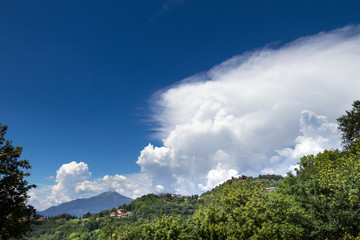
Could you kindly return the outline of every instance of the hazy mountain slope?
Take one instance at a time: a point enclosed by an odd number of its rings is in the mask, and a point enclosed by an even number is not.
[[[110,209],[114,207],[118,207],[119,205],[126,204],[132,201],[132,199],[127,197],[123,196],[116,192],[110,192],[110,191],[98,195],[93,197],[87,198],[77,199],[69,202],[63,203],[57,206],[53,206],[45,210],[38,213],[44,216],[55,216],[64,213],[66,213],[80,217],[84,214],[88,212],[92,213],[96,213],[101,211]]]

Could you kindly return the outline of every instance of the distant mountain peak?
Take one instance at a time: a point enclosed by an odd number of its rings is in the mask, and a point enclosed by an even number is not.
[[[67,202],[61,204],[56,206],[53,206],[43,211],[38,212],[39,214],[47,217],[50,216],[55,216],[60,214],[67,213],[79,217],[83,216],[87,212],[93,213],[97,213],[101,211],[110,209],[114,207],[117,208],[119,205],[126,204],[132,201],[132,199],[122,195],[117,192],[113,191],[108,191],[100,194],[96,196],[87,198],[81,198]]]

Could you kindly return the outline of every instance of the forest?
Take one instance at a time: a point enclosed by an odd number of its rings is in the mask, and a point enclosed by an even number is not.
[[[230,179],[212,190],[201,195],[183,196],[169,193],[160,195],[148,194],[136,199],[128,204],[121,205],[117,208],[126,211],[131,211],[131,215],[122,218],[114,217],[110,217],[110,212],[116,212],[117,209],[111,209],[95,214],[88,213],[79,218],[67,214],[63,214],[34,222],[32,230],[28,235],[28,239],[201,239],[199,233],[195,228],[200,219],[207,211],[207,207],[222,207],[218,204],[224,193],[236,189],[246,183],[256,183],[257,187],[264,186],[273,187],[278,185],[283,178],[278,175],[261,175],[256,178],[242,176]],[[263,188],[265,194],[267,194],[266,188]]]

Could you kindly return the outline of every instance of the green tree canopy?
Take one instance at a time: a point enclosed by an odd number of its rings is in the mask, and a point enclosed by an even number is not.
[[[0,124],[0,239],[18,238],[22,238],[27,231],[30,230],[30,217],[35,214],[35,209],[27,204],[27,201],[29,197],[27,193],[30,189],[35,187],[35,185],[29,185],[25,178],[30,175],[28,172],[24,172],[23,169],[30,169],[31,167],[27,160],[18,160],[22,152],[22,147],[12,145],[12,141],[4,139],[7,130],[7,126]]]
[[[349,149],[352,143],[360,139],[360,101],[358,100],[352,104],[353,108],[352,110],[348,111],[346,111],[346,114],[338,118],[337,120],[339,124],[339,128],[342,132],[342,138],[345,149]]]
[[[277,194],[284,196],[289,196],[296,203],[303,208],[310,218],[310,225],[303,225],[305,232],[304,238],[313,239],[341,239],[348,234],[356,238],[360,233],[360,227],[359,223],[360,215],[360,143],[356,142],[352,144],[352,151],[326,150],[316,155],[309,155],[301,158],[296,176],[291,175],[284,179],[283,183],[276,190]]]

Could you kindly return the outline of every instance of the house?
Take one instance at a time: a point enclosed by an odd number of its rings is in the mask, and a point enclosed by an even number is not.
[[[178,194],[173,193],[172,195],[171,193],[171,196],[179,198],[189,198],[190,196]]]
[[[128,216],[132,214],[132,212],[128,211],[126,212],[122,212],[118,214],[119,219],[120,218]]]
[[[243,175],[242,175],[238,177],[238,181],[246,181],[247,177]]]
[[[121,214],[121,213],[125,212],[124,209],[118,209],[117,212],[117,214]]]
[[[128,216],[132,214],[133,213],[129,211],[125,211],[124,209],[118,209],[117,212],[112,212],[110,213],[110,217],[116,217],[120,218]]]
[[[37,219],[37,221],[41,221],[45,220],[45,217],[39,217],[41,218]]]

